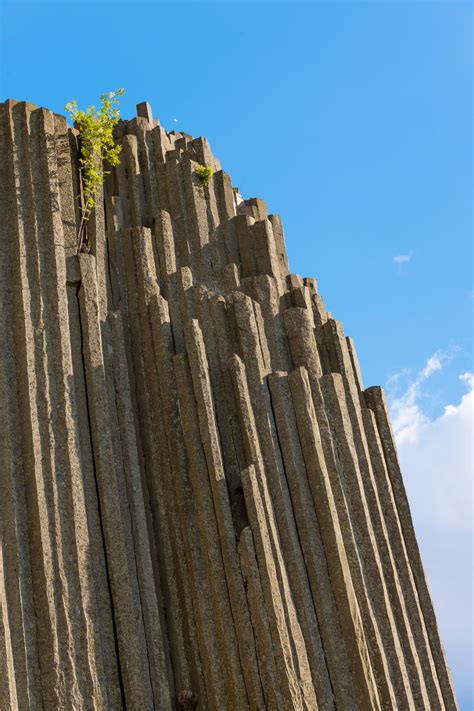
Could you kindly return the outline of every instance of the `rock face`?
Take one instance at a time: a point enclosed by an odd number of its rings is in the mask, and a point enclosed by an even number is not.
[[[77,254],[78,137],[63,117],[25,103],[9,101],[1,105],[0,370],[0,709],[129,709],[290,710],[456,709],[456,703],[413,528],[382,389],[363,386],[353,342],[325,308],[314,280],[289,273],[281,221],[258,199],[242,200],[204,139],[163,130],[146,103],[138,106],[138,117],[117,126],[117,140],[123,145],[121,164],[109,178],[88,229],[92,252]],[[206,188],[196,176],[198,165],[212,166],[216,173]]]

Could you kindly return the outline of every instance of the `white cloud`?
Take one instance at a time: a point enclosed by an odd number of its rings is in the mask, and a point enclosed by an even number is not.
[[[420,375],[420,379],[423,380],[427,379],[431,374],[439,370],[441,370],[448,356],[446,353],[438,351],[432,356],[428,360]]]
[[[466,372],[466,373],[459,375],[459,379],[466,382],[471,389],[474,389],[474,374],[472,373]]]
[[[430,419],[422,409],[430,375],[441,370],[450,355],[439,351],[429,359],[425,366],[407,386],[405,392],[395,397],[390,397],[390,389],[397,380],[392,380],[388,388],[394,427],[398,450],[417,535],[433,596],[442,638],[444,642],[454,678],[462,708],[471,708],[472,680],[472,554],[473,536],[472,489],[473,467],[474,377],[470,372],[459,376],[468,389],[457,404],[447,404],[441,416]]]
[[[420,403],[423,398],[422,384],[435,372],[441,370],[445,363],[453,357],[454,351],[438,351],[428,359],[425,366],[412,381],[401,395],[395,397],[394,388],[399,387],[402,376],[406,377],[410,373],[406,369],[400,373],[391,376],[387,382],[387,386],[390,400],[394,432],[399,445],[407,441],[414,442],[419,436],[422,426],[428,422]]]
[[[412,258],[413,255],[414,254],[410,253],[408,254],[395,256],[393,257],[393,261],[400,265],[410,262]]]

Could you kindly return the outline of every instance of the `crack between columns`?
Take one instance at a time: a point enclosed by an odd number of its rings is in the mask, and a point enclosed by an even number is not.
[[[268,394],[270,409],[273,420],[274,430],[284,475],[287,482],[288,492],[291,508],[291,513],[295,522],[295,530],[304,565],[304,569],[306,574],[306,580],[308,589],[310,593],[317,622],[319,635],[321,642],[321,649],[324,656],[324,662],[331,691],[334,702],[334,707],[337,708],[336,703],[336,697],[327,660],[327,656],[324,647],[318,613],[315,603],[308,573],[306,560],[301,542],[301,538],[297,523],[297,519],[294,513],[294,505],[290,487],[288,484],[288,477],[283,456],[283,451],[280,440],[280,436],[278,430],[271,390],[268,383],[268,377],[264,377],[264,382]],[[313,679],[313,683],[316,692],[316,687]]]
[[[108,555],[105,539],[101,509],[101,504],[98,485],[93,442],[88,389],[83,347],[84,343],[84,334],[80,308],[79,291],[81,287],[81,282],[78,282],[76,289],[76,299],[78,311],[78,318],[80,329],[81,356],[84,382],[89,438],[92,457],[91,456],[98,507],[99,517],[99,523],[106,566],[106,576],[112,616],[112,621],[116,656],[121,699],[123,708],[127,709],[124,688],[120,664],[120,656],[117,629],[110,577]]]
[[[140,583],[140,577],[138,572],[137,561],[135,551],[137,547],[134,532],[133,518],[130,509],[130,504],[126,477],[125,472],[125,462],[123,452],[123,445],[120,428],[120,424],[118,421],[118,411],[116,380],[114,371],[112,367],[112,376],[114,388],[114,400],[117,417],[118,433],[120,441],[120,452],[125,483],[125,488],[127,495],[127,507],[130,518],[131,533],[134,551],[133,560],[136,575],[140,601],[140,613],[143,625],[144,637],[147,661],[148,673],[150,681],[150,686],[154,709],[156,707],[151,668],[150,663],[150,656],[148,647],[148,643],[146,631],[146,624],[144,616],[142,597],[142,587]]]

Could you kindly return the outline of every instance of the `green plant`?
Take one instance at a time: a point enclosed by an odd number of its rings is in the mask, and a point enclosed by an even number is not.
[[[232,190],[234,193],[238,193],[240,192],[238,187],[237,186],[233,186],[232,189]]]
[[[201,164],[195,171],[198,178],[201,182],[204,187],[208,186],[213,176],[214,172],[213,167],[207,167]]]
[[[104,168],[104,163],[111,167],[120,164],[119,154],[121,150],[121,146],[115,144],[113,133],[114,126],[120,121],[119,101],[125,90],[120,89],[104,94],[100,97],[101,105],[99,109],[94,106],[88,107],[85,111],[78,108],[76,100],[69,102],[65,107],[79,131],[80,145],[80,171],[83,195],[81,207],[82,216],[78,232],[78,251],[81,251],[86,243],[86,226],[96,203],[96,199],[101,187],[110,171]]]

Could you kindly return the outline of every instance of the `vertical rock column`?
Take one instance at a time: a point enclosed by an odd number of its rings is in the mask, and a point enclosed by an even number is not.
[[[146,103],[138,105],[138,116],[115,127],[122,160],[108,177],[87,228],[91,251],[77,254],[77,231],[80,218],[79,136],[62,117],[29,104],[8,101],[0,106],[0,539],[0,708],[10,709],[119,709],[306,710],[365,710],[453,711],[457,706],[418,547],[390,427],[389,413],[380,387],[364,388],[354,343],[326,309],[315,279],[290,274],[281,221],[259,198],[243,199],[204,139],[163,129]],[[215,170],[209,185],[202,184],[196,171],[201,164]]]

